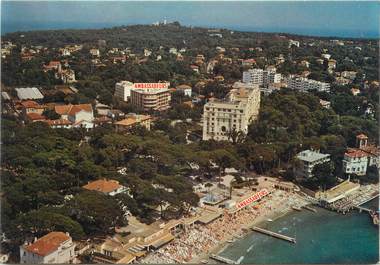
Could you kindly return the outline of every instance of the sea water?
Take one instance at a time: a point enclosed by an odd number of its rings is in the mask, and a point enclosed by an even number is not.
[[[238,261],[242,264],[252,263],[265,264],[284,264],[323,263],[350,264],[354,263],[371,264],[376,263],[379,259],[379,228],[374,225],[368,213],[355,211],[345,215],[339,214],[319,208],[317,208],[317,214],[306,210],[299,212],[293,212],[272,222],[265,222],[259,226],[297,239],[297,243],[295,244],[255,232],[248,235],[242,239],[233,243],[219,255]],[[378,200],[376,199],[362,206],[370,207],[375,209],[379,208]]]

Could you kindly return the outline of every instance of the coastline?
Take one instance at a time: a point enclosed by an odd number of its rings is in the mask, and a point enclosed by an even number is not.
[[[269,196],[257,204],[247,206],[239,211],[230,213],[226,212],[218,219],[206,225],[202,225],[198,224],[189,228],[164,247],[157,251],[150,253],[138,262],[143,263],[203,263],[206,261],[212,263],[217,263],[210,257],[213,255],[218,255],[230,246],[232,242],[243,240],[252,232],[251,227],[262,224],[265,229],[265,224],[268,219],[276,220],[287,214],[297,208],[310,204],[307,198],[297,193],[280,190],[272,190]]]
[[[290,207],[284,207],[281,211],[275,210],[265,214],[257,217],[251,222],[241,227],[244,232],[235,234],[224,239],[218,244],[210,249],[208,252],[200,254],[192,259],[189,263],[199,263],[203,260],[207,260],[209,262],[213,260],[209,257],[214,254],[218,255],[226,249],[230,244],[228,241],[238,238],[242,238],[252,233],[250,229],[251,227],[259,225],[265,223],[268,219],[272,219],[272,221],[276,220],[294,211],[296,211]],[[308,204],[305,200],[305,205]]]
[[[317,208],[319,213],[315,213],[306,210],[300,211],[291,211],[287,214],[274,222],[267,223],[269,230],[274,231],[287,231],[288,234],[297,234],[297,244],[286,244],[280,240],[267,237],[264,241],[265,236],[252,234],[244,238],[224,249],[217,255],[235,261],[239,260],[243,257],[242,263],[247,264],[306,264],[310,263],[319,264],[331,263],[340,264],[373,264],[377,262],[379,253],[378,248],[378,227],[374,226],[367,213],[354,210],[345,215],[323,208]],[[375,199],[369,202],[368,208],[378,209],[378,200]],[[272,255],[265,255],[267,248],[272,248]],[[347,234],[346,230],[354,232]],[[250,251],[254,244],[254,251]]]

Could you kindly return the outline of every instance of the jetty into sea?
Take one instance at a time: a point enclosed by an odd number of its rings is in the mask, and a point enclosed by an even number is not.
[[[255,226],[251,228],[253,231],[257,232],[274,237],[280,239],[293,243],[296,243],[296,239],[285,235],[281,234],[268,230],[258,227]]]

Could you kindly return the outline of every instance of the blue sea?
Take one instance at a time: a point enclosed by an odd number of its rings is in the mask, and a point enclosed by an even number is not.
[[[303,35],[347,37],[352,38],[379,38],[380,2],[376,1],[295,1],[190,1],[90,1],[1,1],[1,24],[2,35],[9,32],[52,29],[68,29],[103,28],[117,26],[137,24],[149,24],[159,21],[167,20],[168,22],[179,21],[182,25],[221,28],[243,31],[270,32],[291,33]]]
[[[293,212],[272,222],[267,222],[261,225],[272,231],[275,231],[292,237],[296,237],[297,243],[294,244],[254,232],[248,235],[244,238],[234,243],[222,252],[220,255],[236,261],[240,259],[242,264],[322,264],[372,264],[379,261],[379,228],[373,225],[372,220],[368,213],[353,211],[345,216],[337,213],[318,208],[317,214],[306,210],[299,212]],[[376,198],[365,206],[377,209],[380,207]]]

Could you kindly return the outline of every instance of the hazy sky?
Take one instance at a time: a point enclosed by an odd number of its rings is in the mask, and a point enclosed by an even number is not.
[[[235,29],[249,30],[306,33],[321,35],[326,34],[361,36],[370,35],[379,36],[379,30],[380,2],[344,2],[340,1],[332,2],[306,2],[302,1],[288,2],[283,1],[273,2],[266,1],[252,2],[190,2],[186,1],[178,2],[145,2],[141,1],[127,2],[114,2],[109,1],[97,2],[93,1],[57,2],[50,1],[38,2],[16,2],[4,1],[2,5],[2,30],[7,31],[58,28],[70,27],[74,28],[97,27],[114,25],[149,24],[165,18],[171,21],[175,20],[186,25],[224,27]]]

